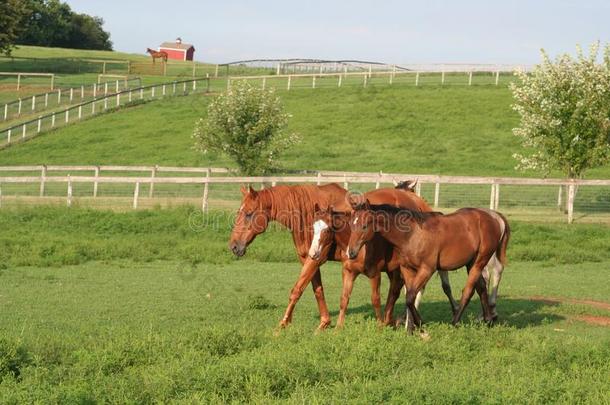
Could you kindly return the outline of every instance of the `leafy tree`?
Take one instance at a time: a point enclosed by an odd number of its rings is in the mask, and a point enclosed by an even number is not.
[[[280,98],[276,96],[273,89],[263,90],[243,81],[233,84],[230,90],[214,99],[208,106],[207,118],[201,118],[196,124],[193,136],[196,148],[205,153],[212,151],[226,154],[236,162],[242,172],[247,175],[256,175],[263,174],[278,168],[278,160],[282,152],[299,141],[298,135],[285,133],[289,117],[284,111]]]
[[[24,26],[24,20],[29,10],[23,0],[4,0],[0,2],[0,53],[10,56],[13,47]]]
[[[519,82],[511,84],[515,103],[513,107],[521,116],[521,125],[513,130],[514,134],[522,138],[522,144],[529,153],[513,155],[519,162],[517,168],[542,170],[546,173],[553,169],[560,170],[569,178],[581,178],[588,169],[604,165],[610,161],[610,45],[605,46],[602,62],[598,63],[599,43],[595,43],[591,47],[589,56],[585,56],[579,47],[576,59],[566,54],[559,56],[554,63],[543,50],[541,64],[536,66],[532,73],[518,72]]]
[[[25,30],[18,40],[18,44],[85,49],[112,50],[112,45],[110,34],[103,30],[103,19],[73,12],[69,5],[58,0],[20,0],[27,3],[30,11]]]

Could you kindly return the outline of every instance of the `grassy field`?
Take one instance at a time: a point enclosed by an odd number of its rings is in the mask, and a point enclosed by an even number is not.
[[[518,124],[518,116],[510,109],[511,97],[508,89],[494,86],[473,88],[432,86],[419,88],[403,86],[372,86],[367,88],[318,89],[280,92],[288,111],[293,115],[289,130],[301,134],[303,141],[284,156],[284,167],[291,169],[314,169],[399,172],[438,174],[501,176],[525,175],[514,170],[515,162],[511,155],[520,150],[519,141],[510,130]],[[209,97],[200,95],[161,101],[103,116],[47,134],[27,143],[0,151],[0,164],[137,164],[230,166],[231,162],[222,156],[202,156],[192,149],[191,133],[196,119],[204,115]],[[610,167],[590,171],[588,177],[607,178],[610,174]],[[532,177],[540,174],[528,173]]]
[[[608,303],[610,252],[610,233],[607,227],[591,225],[562,226],[516,223],[499,302],[500,324],[490,329],[475,323],[479,302],[473,299],[462,327],[449,327],[449,310],[436,277],[431,281],[421,308],[431,340],[406,336],[403,330],[379,329],[372,318],[367,281],[357,281],[345,328],[314,335],[318,312],[309,289],[298,305],[293,326],[276,336],[275,330],[298,270],[288,233],[274,228],[255,241],[245,260],[234,260],[225,248],[230,225],[224,213],[214,212],[203,225],[195,210],[187,208],[124,213],[62,208],[0,210],[0,403],[60,402],[77,403],[106,402],[134,403],[151,402],[339,402],[464,403],[549,402],[602,404],[607,402],[610,347],[609,327],[589,323],[609,320],[609,310],[566,300],[587,298]],[[337,315],[341,277],[338,264],[327,264],[323,271],[326,294],[333,317]],[[453,289],[458,293],[464,281],[464,270],[452,274]],[[540,300],[540,296],[564,301]]]

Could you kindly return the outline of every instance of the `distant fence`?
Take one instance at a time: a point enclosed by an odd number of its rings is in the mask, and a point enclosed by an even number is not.
[[[26,140],[47,130],[72,123],[108,110],[110,108],[117,108],[135,100],[154,99],[169,95],[188,94],[197,90],[209,91],[209,78],[200,78],[152,85],[119,91],[114,93],[109,93],[108,83],[101,88],[97,85],[93,84],[93,99],[70,107],[60,111],[55,111],[4,129],[0,129],[0,149],[13,143]],[[56,96],[59,102],[65,95],[62,91],[58,91]],[[70,92],[69,97],[73,97],[73,92]],[[31,102],[36,103],[35,98]]]
[[[23,115],[39,112],[49,109],[71,104],[77,100],[81,102],[88,98],[94,98],[99,94],[106,94],[119,91],[121,89],[128,88],[130,82],[137,82],[137,87],[141,87],[141,79],[137,76],[136,78],[116,80],[94,83],[90,85],[83,85],[75,87],[63,88],[59,88],[52,91],[41,93],[7,102],[1,107],[0,112],[3,121],[17,118]]]
[[[499,85],[501,76],[504,78],[513,77],[513,71],[490,70],[450,71],[407,71],[403,70],[351,72],[346,71],[341,72],[327,73],[310,73],[271,75],[230,76],[227,80],[227,86],[230,87],[231,83],[237,81],[247,81],[260,83],[263,88],[271,85],[277,88],[283,88],[287,90],[297,87],[301,88],[306,87],[312,88],[321,87],[341,87],[345,85],[360,85],[364,87],[370,84],[385,84],[389,85],[402,83],[417,86],[428,84],[445,85]]]
[[[143,166],[0,166],[0,204],[15,204],[53,202],[62,202],[70,206],[76,201],[86,204],[116,208],[137,208],[154,206],[162,203],[195,203],[205,210],[212,206],[219,208],[236,208],[240,202],[239,184],[259,184],[263,187],[285,184],[311,183],[316,184],[336,182],[353,191],[363,191],[387,185],[393,186],[398,180],[417,179],[416,193],[427,199],[436,209],[450,210],[465,206],[486,207],[500,210],[516,218],[539,221],[576,220],[584,222],[610,222],[610,180],[583,180],[476,177],[322,171],[312,174],[297,173],[290,175],[255,177],[237,177],[233,171],[223,168]]]
[[[55,75],[51,73],[39,73],[17,72],[0,72],[0,76],[13,76],[17,77],[16,90],[20,90],[21,86],[21,81],[22,77],[46,77],[50,78],[50,89],[52,90],[54,89]]]

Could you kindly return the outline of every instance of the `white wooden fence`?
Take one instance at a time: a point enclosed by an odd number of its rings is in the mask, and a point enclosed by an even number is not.
[[[512,201],[520,201],[527,207],[527,199],[534,195],[530,192],[520,195],[526,187],[555,187],[556,193],[546,205],[562,210],[564,206],[567,212],[567,221],[571,223],[574,218],[574,206],[577,189],[587,187],[594,189],[596,196],[601,195],[604,202],[596,209],[605,214],[610,214],[610,180],[577,180],[492,177],[447,176],[387,173],[369,173],[322,171],[312,174],[297,174],[277,176],[249,177],[236,177],[231,169],[219,168],[145,166],[9,166],[0,168],[0,173],[5,177],[0,177],[0,207],[4,197],[18,197],[19,193],[13,190],[13,195],[1,191],[9,185],[38,185],[37,194],[28,196],[43,198],[47,195],[45,190],[48,184],[65,183],[65,192],[66,204],[70,206],[75,198],[73,188],[75,184],[92,184],[88,197],[99,198],[98,187],[102,184],[115,184],[132,185],[132,207],[137,210],[141,197],[141,186],[146,185],[148,190],[148,198],[156,198],[155,185],[192,185],[201,186],[199,196],[203,210],[209,209],[210,185],[227,185],[236,189],[238,184],[258,184],[262,187],[284,183],[290,184],[305,183],[320,184],[334,182],[341,184],[347,189],[357,189],[359,185],[379,187],[386,184],[396,184],[399,180],[417,179],[416,193],[422,195],[422,187],[433,187],[434,191],[428,199],[438,209],[443,186],[461,185],[467,194],[474,187],[488,187],[489,208],[499,209],[501,200],[501,188],[517,186],[517,199],[511,194]],[[89,175],[72,175],[88,171]],[[11,173],[16,175],[6,176]]]
[[[4,129],[0,129],[0,148],[5,147],[17,141],[22,141],[37,135],[44,131],[81,120],[112,108],[116,108],[136,100],[153,99],[173,95],[185,95],[198,90],[209,91],[209,78],[199,78],[151,85],[142,87],[132,88],[112,93],[107,83],[101,88],[97,85],[93,84],[94,99],[73,105],[66,109],[49,113]],[[62,91],[58,90],[56,97],[60,100],[62,96]],[[69,97],[73,96],[71,91]]]
[[[22,77],[46,77],[50,78],[50,89],[54,90],[55,74],[51,73],[39,73],[17,72],[0,72],[0,76],[13,76],[17,77],[16,89],[20,91],[21,85],[21,81]]]

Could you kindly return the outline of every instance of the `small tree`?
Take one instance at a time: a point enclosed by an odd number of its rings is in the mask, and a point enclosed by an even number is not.
[[[287,134],[285,131],[290,115],[285,113],[280,99],[272,89],[268,90],[259,89],[243,81],[232,84],[228,92],[217,97],[209,104],[206,118],[201,118],[196,124],[193,136],[196,148],[204,153],[211,151],[223,153],[227,155],[236,162],[240,170],[247,175],[256,175],[266,173],[273,169],[278,168],[278,160],[282,152],[300,140],[296,134]]]
[[[521,125],[513,130],[514,134],[522,138],[522,144],[529,153],[512,155],[519,161],[517,168],[541,170],[546,174],[553,169],[560,170],[570,179],[581,178],[588,169],[606,164],[610,158],[610,45],[606,45],[602,63],[598,63],[599,42],[592,45],[587,58],[579,47],[576,60],[566,54],[558,57],[554,63],[549,58],[547,54],[542,50],[543,61],[529,74],[522,72],[517,73],[520,82],[510,84],[515,103],[513,107],[521,116]]]
[[[5,0],[0,3],[0,53],[1,53],[9,57],[19,35],[24,30],[26,16],[29,11],[22,0]]]

